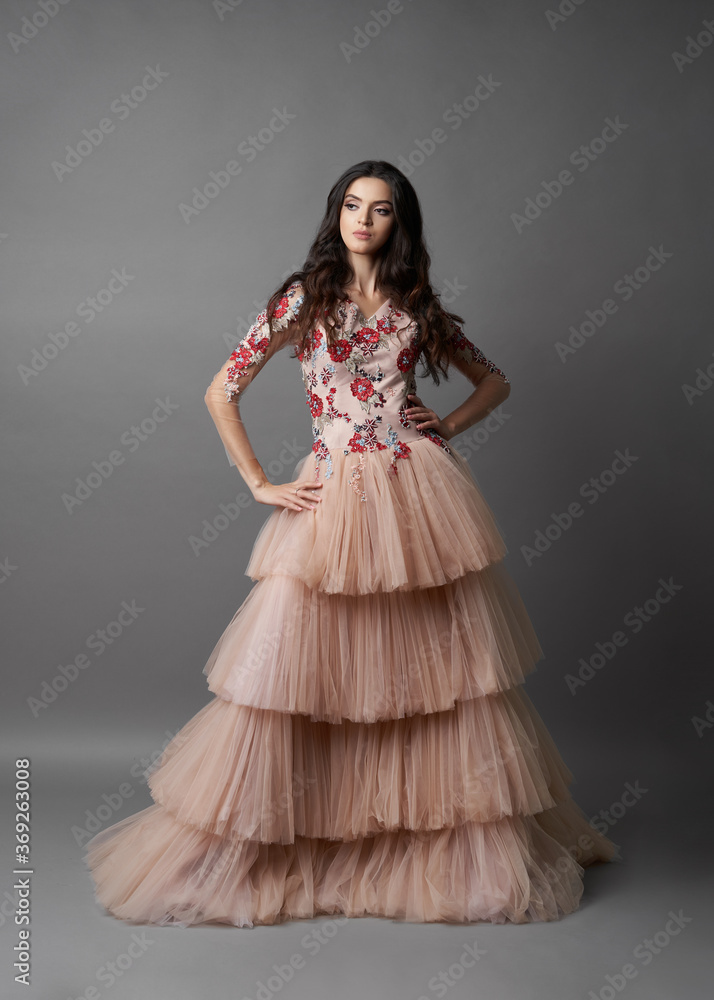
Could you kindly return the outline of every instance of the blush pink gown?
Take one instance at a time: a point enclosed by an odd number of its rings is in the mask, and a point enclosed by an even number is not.
[[[543,653],[515,585],[502,564],[507,548],[466,461],[434,430],[419,430],[405,415],[407,392],[416,392],[413,321],[388,301],[368,320],[348,298],[340,305],[340,340],[328,348],[322,324],[314,327],[311,348],[299,357],[315,442],[292,476],[322,481],[322,501],[313,512],[274,507],[258,534],[245,572],[255,583],[211,653],[204,670],[213,699],[177,732],[148,780],[154,804],[96,834],[85,849],[97,901],[116,917],[138,923],[224,923],[248,927],[323,914],[373,915],[411,921],[532,921],[557,919],[579,907],[585,865],[618,857],[618,847],[591,826],[567,789],[573,778],[521,684]],[[205,394],[228,449],[232,424],[240,420],[237,399],[271,355],[290,342],[303,291],[297,282],[289,287],[269,329],[264,310]],[[451,362],[474,383],[506,379],[454,325],[449,347]]]

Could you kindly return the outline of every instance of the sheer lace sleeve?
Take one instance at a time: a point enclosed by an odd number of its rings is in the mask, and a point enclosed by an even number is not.
[[[271,327],[267,320],[267,309],[261,311],[247,333],[226,362],[216,374],[207,389],[204,398],[225,447],[243,477],[251,488],[269,482],[248,440],[240,414],[238,399],[271,357],[291,341],[294,324],[304,297],[302,286],[296,282],[287,289],[276,309]]]
[[[452,332],[447,342],[447,347],[451,364],[453,364],[476,386],[486,377],[493,376],[500,381],[506,383],[510,382],[502,370],[489,360],[485,356],[464,334],[460,327],[451,318],[447,317]]]
[[[475,390],[465,402],[444,419],[453,432],[452,437],[460,433],[488,415],[507,398],[510,392],[510,381],[501,369],[488,359],[464,334],[460,327],[450,317],[446,317],[452,331],[447,340],[447,351],[450,365],[454,365],[474,386]]]

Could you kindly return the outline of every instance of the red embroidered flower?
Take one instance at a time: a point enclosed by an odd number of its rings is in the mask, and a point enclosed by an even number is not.
[[[413,348],[407,347],[400,351],[396,360],[397,366],[401,372],[405,372],[409,371],[414,367],[415,361],[415,352]]]
[[[401,458],[405,458],[410,454],[411,450],[404,442],[397,441],[393,449],[393,455],[387,471],[393,475],[397,475],[397,460]]]
[[[259,353],[259,349],[244,344],[238,346],[231,355],[230,360],[235,361],[238,367],[245,367],[255,360],[255,354]],[[261,343],[267,348],[268,341],[265,337]]]
[[[373,395],[375,390],[369,378],[363,377],[357,379],[350,383],[350,388],[354,396],[361,401],[365,401]]]
[[[280,301],[275,308],[274,317],[277,318],[281,318],[290,310],[290,301],[287,295],[283,295]]]
[[[308,406],[313,417],[317,417],[320,416],[323,410],[323,403],[321,398],[316,393],[310,393],[308,399]]]
[[[328,352],[331,359],[337,362],[341,362],[347,359],[351,351],[351,347],[348,341],[343,339],[340,339],[328,347]]]
[[[372,343],[377,343],[379,340],[380,334],[379,330],[366,327],[364,327],[355,332],[355,337],[359,342]]]
[[[363,453],[366,449],[366,445],[364,437],[359,431],[352,436],[348,442],[348,446],[352,452],[358,451]]]
[[[390,320],[389,316],[378,319],[376,326],[378,330],[386,334],[391,334],[395,332],[397,328],[396,324]]]

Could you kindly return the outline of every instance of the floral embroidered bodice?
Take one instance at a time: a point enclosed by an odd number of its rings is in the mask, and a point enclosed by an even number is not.
[[[449,443],[432,428],[420,429],[404,413],[410,405],[407,394],[416,392],[414,339],[419,328],[409,315],[394,308],[390,298],[367,320],[354,302],[347,298],[338,306],[339,336],[334,345],[328,345],[324,326],[318,322],[312,330],[311,346],[299,355],[307,403],[312,417],[313,445],[317,475],[321,461],[325,463],[325,478],[331,477],[335,451],[360,454],[360,469],[365,452],[389,449],[393,453],[389,471],[396,473],[398,460],[409,456],[411,443],[426,438],[450,454]],[[267,324],[267,308],[262,311],[230,357],[223,383],[227,402],[235,402],[270,355],[291,341],[289,323],[296,318],[304,298],[301,285],[296,282],[287,289],[274,315],[272,331]],[[473,364],[485,365],[490,373],[508,383],[508,378],[467,339],[458,326],[452,322],[453,332],[448,345],[451,361],[476,383],[484,374],[474,377]]]

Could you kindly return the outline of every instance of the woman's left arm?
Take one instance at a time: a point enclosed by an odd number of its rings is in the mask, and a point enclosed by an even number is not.
[[[510,393],[510,381],[463,333],[456,323],[448,319],[453,331],[447,342],[450,364],[458,368],[475,387],[470,396],[447,416],[441,419],[437,418],[434,412],[423,406],[417,396],[410,397],[411,411],[406,411],[417,423],[420,430],[431,427],[447,440],[454,437],[480,421],[505,401]]]

